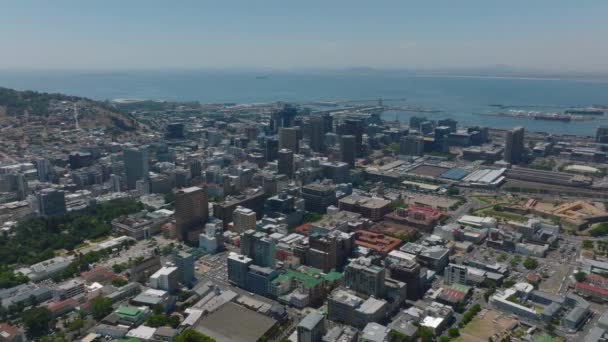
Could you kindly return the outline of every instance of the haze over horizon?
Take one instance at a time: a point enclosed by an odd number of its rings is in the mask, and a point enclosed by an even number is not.
[[[30,70],[51,69],[70,70],[179,69],[209,68],[214,69],[257,69],[286,70],[308,68],[457,69],[541,70],[559,72],[608,72],[608,46],[603,42],[608,34],[608,1],[589,1],[541,0],[532,2],[520,0],[490,4],[484,0],[423,2],[387,0],[375,3],[359,0],[326,2],[317,0],[300,3],[269,0],[261,6],[251,1],[184,1],[173,7],[166,2],[137,0],[127,2],[114,0],[101,2],[24,0],[4,3],[0,24],[0,39],[3,53],[0,62],[1,70]]]

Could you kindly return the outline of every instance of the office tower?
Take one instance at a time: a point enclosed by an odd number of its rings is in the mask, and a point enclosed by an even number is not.
[[[286,149],[282,149],[278,151],[278,174],[283,174],[291,178],[293,177],[294,173],[294,160],[293,151]]]
[[[252,210],[239,206],[233,211],[233,227],[234,231],[241,233],[250,230],[256,230],[256,213]]]
[[[146,195],[150,194],[150,181],[147,179],[140,179],[136,181],[136,190],[139,195]]]
[[[598,143],[608,144],[608,126],[601,126],[597,128],[596,133],[596,137],[595,142]]]
[[[87,166],[91,165],[93,161],[92,154],[87,152],[71,152],[68,157],[68,161],[71,169],[74,170]]]
[[[420,133],[424,135],[430,134],[433,130],[434,124],[433,126],[433,122],[429,121],[425,121],[420,123],[419,128]]]
[[[460,284],[467,285],[467,267],[462,265],[453,264],[449,264],[444,271],[444,280],[445,284],[450,285],[455,283]]]
[[[351,135],[344,135],[340,137],[340,153],[341,161],[347,163],[350,168],[354,168],[355,164],[356,150],[355,152],[356,146],[355,136]]]
[[[222,223],[207,223],[205,226],[205,232],[199,235],[199,248],[203,249],[207,253],[213,254],[223,249],[224,248],[223,229]]]
[[[110,183],[111,191],[116,192],[120,192],[121,190],[121,177],[115,174],[111,174],[109,179]]]
[[[44,216],[61,215],[67,212],[66,208],[65,195],[64,191],[49,188],[39,191],[36,196],[37,200],[38,212],[40,216]]]
[[[424,141],[423,137],[419,136],[412,135],[408,135],[400,138],[400,154],[404,155],[417,156],[422,156],[424,153]]]
[[[325,134],[323,117],[318,116],[314,116],[310,118],[309,124],[310,142],[310,146],[313,151],[318,152],[322,152],[324,149],[324,132]]]
[[[457,121],[450,118],[445,118],[447,119],[439,119],[437,122],[437,126],[446,126],[450,128],[450,132],[456,132],[457,128]]]
[[[429,120],[425,117],[422,117],[412,116],[409,121],[409,125],[410,129],[413,129],[420,130],[420,124],[423,122],[425,122]]]
[[[288,149],[298,154],[299,148],[299,141],[298,137],[299,133],[299,129],[295,127],[291,127],[287,128],[283,128],[279,129],[279,149]]]
[[[442,153],[449,153],[449,143],[448,141],[451,130],[450,126],[437,126],[434,131],[434,139],[435,151]]]
[[[390,273],[390,277],[396,280],[404,282],[407,284],[407,298],[411,300],[417,300],[419,295],[419,290],[421,283],[420,265],[416,261],[407,259],[403,259],[399,261],[392,263],[388,266]]]
[[[136,188],[136,182],[139,180],[148,178],[149,165],[148,156],[148,152],[147,147],[144,146],[139,148],[129,148],[124,150],[123,155],[124,164],[125,168],[126,180],[127,189],[132,190]]]
[[[227,258],[228,280],[232,283],[239,287],[245,287],[247,280],[247,275],[249,270],[249,266],[251,265],[253,260],[247,256],[231,252]]]
[[[196,178],[201,177],[202,173],[202,165],[200,161],[198,160],[193,160],[189,162],[188,165],[190,172],[190,177],[192,178]]]
[[[265,155],[267,161],[273,161],[277,159],[278,157],[279,146],[279,142],[278,139],[274,138],[267,138],[266,141]]]
[[[273,279],[277,277],[277,272],[273,269],[268,267],[264,267],[256,265],[250,265],[248,270],[247,275],[246,289],[251,292],[257,294],[264,296],[269,295],[269,288]]]
[[[17,197],[21,200],[25,200],[27,196],[29,193],[28,181],[23,173],[19,173],[16,175],[17,191]]]
[[[166,134],[166,138],[169,139],[183,139],[184,137],[184,123],[178,122],[167,123]]]
[[[273,268],[275,267],[275,242],[270,238],[263,233],[259,232],[261,233],[256,233],[257,236],[254,235],[254,253],[253,257],[254,263],[259,266]]]
[[[180,188],[187,187],[190,185],[191,178],[191,174],[190,170],[187,170],[183,168],[177,168],[173,171],[174,179],[174,184],[176,188]]]
[[[37,172],[38,180],[42,182],[48,182],[52,181],[52,168],[50,163],[49,160],[45,159],[38,159],[34,161],[36,166]]]
[[[282,123],[282,127],[292,127],[294,123],[294,120],[297,114],[297,108],[291,105],[285,105],[281,111],[279,112]]]
[[[524,152],[524,128],[520,126],[506,132],[505,135],[505,143],[504,160],[509,163],[514,164],[518,164],[522,159]]]
[[[195,279],[194,274],[194,259],[192,255],[183,251],[175,251],[172,256],[172,260],[173,264],[177,267],[178,271],[178,278],[181,283],[187,286],[191,285]]]
[[[262,232],[257,232],[253,230],[248,230],[243,233],[240,240],[240,253],[252,259],[252,263],[259,266],[274,268],[275,266],[275,242],[264,233]]]
[[[324,129],[324,133],[334,132],[333,131],[333,117],[328,113],[324,113],[322,117]]]
[[[241,254],[246,256],[248,257],[252,257],[253,255],[253,250],[255,235],[256,231],[252,229],[253,230],[248,230],[242,233],[239,243],[240,251]]]
[[[362,147],[363,147],[362,143],[363,129],[363,121],[360,120],[350,119],[345,120],[338,126],[337,131],[338,134],[343,136],[346,135],[352,135],[355,140],[355,144],[354,148],[355,156],[361,156],[363,153]]]
[[[311,183],[302,187],[301,191],[301,195],[305,202],[306,210],[315,212],[324,213],[329,206],[333,205],[337,205],[336,192],[335,186],[326,184],[316,183]]]
[[[176,292],[179,288],[178,268],[169,264],[161,268],[149,277],[150,287],[155,289],[162,290],[172,293]]]
[[[371,258],[360,257],[360,258],[352,260],[346,267],[344,273],[344,285],[354,290],[354,291],[379,298],[383,297],[385,290],[385,280],[386,272],[384,267],[372,264]]]
[[[178,190],[175,194],[175,215],[177,230],[179,235],[179,239],[183,241],[197,242],[203,226],[208,219],[208,202],[206,189],[198,187],[190,187]]]
[[[303,318],[300,322],[297,327],[297,332],[298,342],[322,342],[324,335],[326,331],[325,322],[325,316],[319,312],[313,311]]]

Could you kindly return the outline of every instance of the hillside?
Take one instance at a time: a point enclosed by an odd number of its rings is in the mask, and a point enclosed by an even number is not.
[[[118,132],[126,132],[135,131],[140,127],[135,119],[109,104],[81,97],[52,93],[44,93],[32,91],[21,91],[0,87],[0,116],[11,116],[19,118],[37,117],[46,121],[61,120],[72,120],[77,113],[80,128],[104,128]]]

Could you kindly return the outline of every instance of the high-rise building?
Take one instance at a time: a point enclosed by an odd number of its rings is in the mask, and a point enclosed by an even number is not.
[[[504,160],[509,163],[514,164],[518,164],[522,159],[524,152],[524,128],[520,126],[506,132],[505,135],[505,143]]]
[[[168,139],[183,139],[184,137],[184,123],[180,122],[173,122],[167,124],[167,128],[166,137]]]
[[[241,233],[250,230],[256,230],[256,213],[252,210],[239,206],[233,211],[233,225],[234,231]]]
[[[361,156],[363,153],[362,144],[363,128],[363,121],[354,119],[347,119],[342,122],[337,128],[337,133],[340,135],[350,135],[354,136],[355,140],[355,144],[354,148],[355,156]]]
[[[175,216],[179,239],[183,241],[198,242],[199,236],[202,231],[203,226],[208,219],[208,202],[206,189],[198,187],[189,187],[177,191],[175,195]]]
[[[228,280],[232,283],[239,287],[245,287],[247,280],[247,275],[249,270],[249,266],[251,265],[253,260],[247,256],[231,252],[227,258]]]
[[[202,173],[202,163],[198,160],[193,160],[188,163],[188,167],[190,171],[190,177],[194,179],[195,178],[201,177]]]
[[[340,138],[340,153],[341,161],[347,163],[350,168],[354,168],[355,164],[356,150],[356,140],[355,136],[351,135],[342,135]]]
[[[450,132],[456,132],[457,128],[457,121],[453,119],[449,118],[445,118],[447,119],[440,119],[437,121],[437,125],[440,126],[446,126],[450,128]]]
[[[467,285],[467,267],[462,265],[453,264],[449,264],[444,271],[444,282],[449,285],[456,283],[456,284],[460,284]]]
[[[278,164],[278,174],[283,174],[291,178],[293,177],[294,173],[294,158],[292,150],[284,149],[278,150],[278,159],[277,157]]]
[[[333,118],[330,113],[326,113],[322,116],[324,128],[324,133],[334,132],[333,131]]]
[[[289,127],[287,128],[279,128],[279,149],[288,149],[298,154],[299,148],[299,127]]]
[[[162,290],[172,293],[176,292],[179,288],[178,268],[169,264],[169,265],[163,267],[150,276],[149,280],[151,288]]]
[[[192,254],[187,253],[183,251],[177,251],[173,253],[172,258],[173,264],[177,267],[178,271],[178,278],[181,283],[187,286],[191,286],[195,279],[194,274],[194,259]]]
[[[322,213],[326,211],[329,206],[337,204],[336,193],[336,187],[330,184],[315,183],[311,183],[302,187],[301,191],[301,195],[305,202],[306,210],[311,211]]]
[[[310,118],[309,124],[310,144],[311,149],[316,152],[320,152],[324,150],[324,132],[325,134],[323,117],[319,116],[314,116]]]
[[[35,162],[36,167],[37,171],[38,180],[42,182],[50,182],[52,179],[52,168],[50,163],[49,160],[45,159],[37,159]]]
[[[279,113],[280,119],[282,122],[282,126],[280,127],[292,127],[294,123],[294,120],[297,114],[297,108],[291,105],[285,105],[281,111]]]
[[[123,157],[125,169],[127,189],[131,190],[136,189],[136,182],[139,180],[148,178],[149,166],[148,155],[148,151],[146,146],[138,148],[131,148],[125,149],[123,153]]]
[[[428,121],[426,117],[422,117],[412,116],[411,118],[410,116],[409,125],[410,129],[413,129],[420,130],[420,127],[421,123]]]
[[[111,174],[109,179],[111,190],[114,192],[120,192],[121,190],[121,177],[115,174]]]
[[[407,298],[411,300],[416,300],[419,296],[419,289],[421,285],[421,281],[420,266],[416,261],[408,259],[402,259],[402,260],[395,262],[390,263],[388,267],[390,272],[390,277],[396,280],[398,280],[406,283],[407,285],[406,292],[407,290]]]
[[[407,135],[400,139],[400,154],[404,155],[417,156],[422,156],[424,153],[424,140],[422,136],[411,135]]]
[[[385,292],[385,278],[386,272],[384,267],[372,264],[371,259],[363,257],[352,260],[345,268],[343,281],[345,286],[350,288],[357,292],[372,296],[379,298],[383,297]]]
[[[271,138],[266,139],[265,154],[267,162],[268,161],[273,161],[277,159],[278,158],[279,144],[279,140],[273,137]]]
[[[65,195],[64,191],[48,188],[40,191],[36,194],[37,202],[38,212],[40,216],[44,216],[61,215],[67,212],[66,208]]]
[[[275,266],[275,241],[262,232],[257,232],[253,230],[248,230],[243,233],[240,240],[240,250],[242,254],[252,259],[252,263],[259,266],[274,268]]]
[[[324,335],[326,331],[325,322],[325,316],[319,312],[313,311],[303,318],[297,326],[297,330],[298,342],[322,342]]]
[[[442,153],[449,153],[449,138],[451,130],[450,126],[439,126],[434,129],[434,139],[435,151]]]
[[[595,141],[596,143],[600,143],[607,144],[608,142],[608,126],[601,126],[597,128],[596,133],[596,137]]]

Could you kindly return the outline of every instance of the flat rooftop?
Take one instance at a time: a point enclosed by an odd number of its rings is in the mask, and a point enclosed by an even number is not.
[[[276,324],[276,320],[245,308],[237,304],[231,302],[224,305],[214,312],[202,319],[195,329],[200,332],[215,339],[219,342],[244,342],[257,341],[269,330]]]

